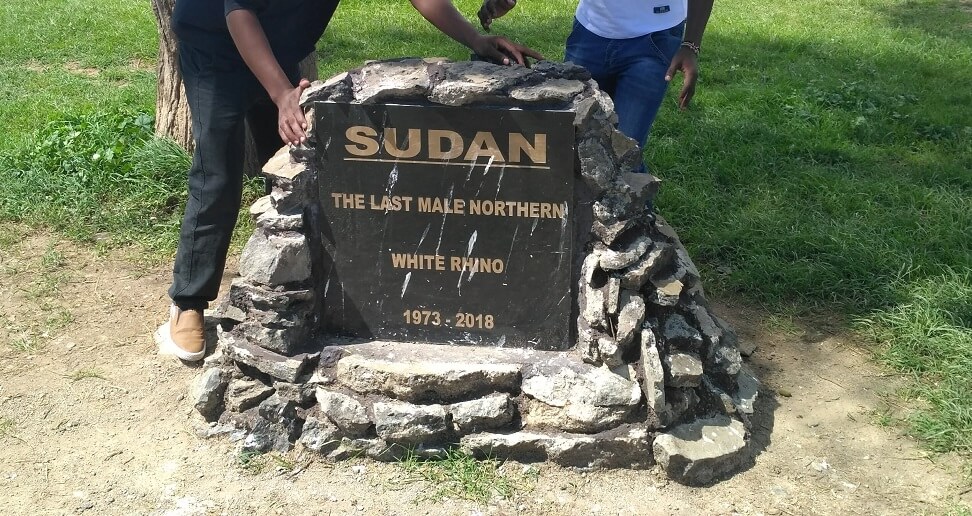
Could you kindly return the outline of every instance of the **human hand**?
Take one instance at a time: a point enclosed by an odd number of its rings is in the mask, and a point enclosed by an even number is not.
[[[525,60],[528,57],[538,60],[545,59],[542,55],[528,47],[514,43],[503,37],[499,36],[481,36],[473,42],[472,49],[476,54],[500,64],[509,65],[514,62],[521,65],[529,66],[529,62]]]
[[[484,0],[482,6],[478,12],[478,16],[482,26],[485,30],[489,31],[493,19],[501,17],[511,10],[516,4],[516,0]]]
[[[699,74],[698,63],[698,57],[692,50],[686,47],[680,47],[673,59],[669,68],[666,73],[665,78],[666,82],[670,82],[677,71],[683,72],[683,85],[678,97],[678,105],[681,110],[685,110],[689,104],[694,95]]]
[[[283,142],[295,146],[305,142],[307,125],[305,117],[299,103],[301,95],[311,84],[307,79],[301,79],[298,85],[283,92],[272,99],[278,110],[278,132]]]

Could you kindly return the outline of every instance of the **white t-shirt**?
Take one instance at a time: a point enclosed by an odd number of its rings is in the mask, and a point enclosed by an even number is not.
[[[687,0],[580,0],[576,12],[576,18],[584,27],[599,36],[612,39],[623,39],[637,37],[650,33],[671,28],[685,20],[687,15]]]

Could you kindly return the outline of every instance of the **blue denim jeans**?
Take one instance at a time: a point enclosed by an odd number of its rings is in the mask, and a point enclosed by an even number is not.
[[[248,123],[256,145],[256,152],[261,163],[265,163],[283,144],[277,132],[277,108],[244,63],[221,60],[205,50],[182,44],[179,49],[180,65],[191,115],[195,148],[188,176],[189,195],[180,232],[178,249],[173,270],[173,280],[169,293],[173,303],[183,309],[203,309],[217,297],[231,237],[241,205],[245,141],[244,121]],[[293,82],[298,74],[298,63],[289,63],[283,68]]]
[[[644,149],[654,120],[666,92],[668,84],[664,78],[667,70],[682,41],[684,29],[684,22],[672,28],[634,38],[622,39],[610,39],[599,36],[591,32],[575,19],[573,29],[566,42],[565,60],[583,66],[589,70],[600,88],[612,98],[619,121],[619,130],[636,141]]]

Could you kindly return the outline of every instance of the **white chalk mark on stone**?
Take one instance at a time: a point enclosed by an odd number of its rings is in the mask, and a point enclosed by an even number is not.
[[[498,180],[496,192],[494,199],[497,199],[501,188],[502,182],[504,175],[506,166],[503,164],[500,169],[499,179]]]
[[[419,254],[419,250],[430,229],[431,223],[428,223],[416,247],[416,250],[414,254]]]
[[[479,232],[474,230],[467,245],[467,249],[466,252],[465,257],[467,260],[470,256],[474,247]],[[466,271],[466,265],[464,261],[457,284],[457,291],[459,296],[461,297],[461,287],[463,276]],[[475,273],[474,268],[470,273],[469,277],[467,281],[471,281],[472,277]]]
[[[515,226],[514,234],[512,238],[510,248],[508,254],[507,260],[506,260],[505,264],[508,264],[510,260],[517,235],[518,231],[518,223],[516,227]]]
[[[443,213],[442,223],[440,227],[440,233],[435,253],[433,254],[438,255],[441,246],[447,214]],[[451,201],[453,195],[454,185],[452,185],[449,191],[448,197]]]
[[[413,272],[408,272],[405,277],[402,288],[401,293],[401,298],[404,298],[404,295],[409,284],[412,273]]]

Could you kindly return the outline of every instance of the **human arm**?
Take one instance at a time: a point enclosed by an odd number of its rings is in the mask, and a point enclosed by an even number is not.
[[[411,0],[411,4],[431,23],[441,31],[456,41],[464,45],[479,55],[504,64],[511,64],[511,60],[519,64],[526,64],[525,57],[531,57],[535,59],[543,59],[542,55],[527,47],[512,42],[503,37],[483,35],[458,12],[450,0]]]
[[[478,13],[479,20],[484,29],[488,31],[493,20],[503,16],[513,8],[516,4],[516,0],[484,0],[482,5]]]
[[[699,74],[697,53],[688,46],[682,45],[677,51],[665,76],[665,81],[670,81],[679,70],[684,74],[683,86],[679,94],[679,107],[683,110],[687,108],[694,94]],[[688,0],[688,10],[686,23],[684,31],[683,42],[693,44],[698,48],[701,44],[702,38],[713,7],[713,0]]]
[[[311,84],[305,79],[301,79],[297,87],[293,86],[273,54],[265,33],[255,13],[247,9],[235,9],[226,14],[227,26],[241,57],[267,92],[278,109],[278,132],[283,141],[292,145],[297,145],[305,141],[307,124],[302,110],[299,105],[300,94]]]

